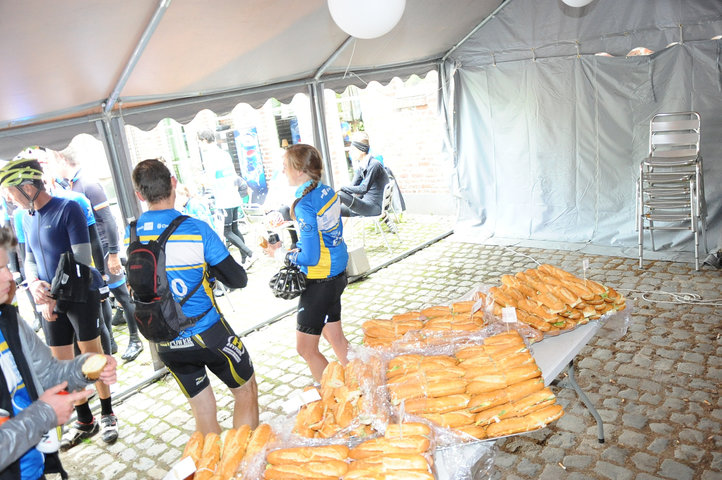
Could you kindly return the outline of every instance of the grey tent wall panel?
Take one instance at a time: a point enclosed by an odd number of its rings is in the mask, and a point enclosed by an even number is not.
[[[623,247],[636,246],[634,203],[637,166],[647,151],[649,118],[656,112],[695,109],[702,115],[702,151],[705,158],[706,194],[709,212],[709,248],[719,248],[722,193],[719,180],[722,174],[722,97],[719,93],[719,73],[718,42],[712,40],[673,46],[651,57],[609,58],[590,56],[528,60],[478,68],[461,67],[458,77],[459,105],[455,126],[459,130],[458,167],[461,201],[460,222],[477,226],[479,234],[531,239],[582,242]],[[691,232],[670,232],[660,238],[660,244],[686,250],[691,249]]]

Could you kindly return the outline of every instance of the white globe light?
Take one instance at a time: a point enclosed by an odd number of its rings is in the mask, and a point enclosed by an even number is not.
[[[591,3],[593,0],[562,0],[564,3],[572,7],[582,7],[587,5]]]
[[[334,21],[343,31],[356,38],[365,39],[377,38],[389,32],[399,21],[404,11],[406,0],[328,0],[329,10]]]

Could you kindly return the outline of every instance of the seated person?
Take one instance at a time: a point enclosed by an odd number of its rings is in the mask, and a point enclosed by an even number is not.
[[[352,137],[351,147],[349,152],[355,169],[355,173],[351,185],[341,187],[337,194],[342,202],[341,215],[345,217],[354,216],[375,216],[381,214],[384,188],[389,181],[389,177],[383,164],[375,157],[369,154],[370,146],[368,137],[365,132],[355,132]]]

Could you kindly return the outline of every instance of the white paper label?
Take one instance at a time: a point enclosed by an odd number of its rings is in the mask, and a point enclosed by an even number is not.
[[[196,466],[193,461],[192,457],[185,457],[180,461],[174,465],[174,466],[163,478],[163,480],[183,480],[187,478],[191,475],[196,472]]]
[[[506,307],[502,308],[502,321],[505,323],[516,323],[517,321],[516,309],[513,307]]]
[[[282,408],[286,414],[291,414],[296,413],[303,405],[322,399],[317,389],[316,388],[305,391],[296,393],[284,403]]]

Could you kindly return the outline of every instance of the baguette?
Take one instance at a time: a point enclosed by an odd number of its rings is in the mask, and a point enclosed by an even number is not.
[[[514,344],[515,345],[519,344],[523,344],[523,339],[520,334],[516,331],[510,331],[501,333],[491,336],[487,337],[484,341],[484,345]]]
[[[517,319],[522,322],[527,324],[542,332],[551,331],[551,325],[547,322],[533,313],[527,312],[523,310],[517,309]]]
[[[192,458],[195,465],[198,465],[200,458],[202,454],[204,441],[204,435],[199,431],[194,431],[190,437],[187,443],[181,458],[190,457]]]
[[[397,472],[390,472],[380,473],[378,468],[371,469],[359,469],[351,470],[342,478],[345,480],[435,480],[435,478],[432,474],[422,470],[405,470]]]
[[[431,318],[442,315],[447,315],[451,313],[451,309],[447,306],[434,306],[421,310],[420,313],[427,318]]]
[[[486,426],[494,422],[497,422],[506,417],[513,416],[515,412],[514,407],[510,402],[504,402],[506,403],[489,408],[480,411],[476,414],[474,423],[478,426]]]
[[[505,375],[501,374],[495,374],[491,375],[483,375],[468,378],[468,382],[466,386],[466,392],[471,395],[476,395],[505,388],[508,384]]]
[[[235,474],[239,467],[245,454],[248,441],[250,437],[250,426],[246,425],[242,425],[239,429],[233,429],[228,431],[223,446],[220,462],[218,466],[217,473],[222,479],[229,479]]]
[[[379,455],[389,455],[399,453],[424,453],[429,449],[430,441],[428,437],[417,435],[410,435],[408,436],[392,438],[378,437],[365,441],[353,448],[349,450],[349,458],[356,460],[360,460]]]
[[[386,430],[384,436],[386,438],[397,438],[416,435],[419,436],[430,437],[431,433],[431,430],[429,426],[425,424],[417,422],[409,422],[407,423],[391,423],[386,426]]]
[[[514,353],[506,355],[497,356],[494,358],[494,362],[498,368],[502,370],[508,368],[523,366],[529,364],[536,362],[531,354],[527,349],[527,351]]]
[[[474,386],[470,384],[466,391],[472,395],[468,405],[468,410],[473,413],[486,409],[507,403],[509,401],[506,388],[497,389],[492,391],[477,393],[476,394],[469,390],[470,387],[473,391]]]
[[[422,312],[416,311],[409,312],[393,315],[391,319],[392,322],[400,322],[410,320],[419,321],[423,321],[426,317],[420,313]]]
[[[391,395],[392,403],[396,405],[405,400],[417,397],[438,397],[465,393],[467,388],[466,380],[461,379],[443,379],[439,380],[432,380],[424,383],[419,381],[414,380],[406,382],[393,383],[387,386]]]
[[[353,402],[348,401],[340,403],[335,414],[334,414],[336,421],[341,428],[345,428],[349,426],[353,421],[356,416],[355,408]]]
[[[265,447],[268,444],[273,440],[274,434],[270,425],[264,423],[259,425],[250,436],[244,457],[244,460],[249,460],[262,451]]]
[[[196,472],[194,476],[194,480],[209,480],[214,474],[220,460],[221,448],[221,442],[220,437],[217,433],[211,432],[205,435],[202,454],[197,466]]]
[[[271,451],[267,456],[267,462],[272,465],[291,463],[303,463],[309,461],[339,460],[344,461],[348,458],[349,448],[345,445],[325,445],[325,446],[285,448]]]
[[[465,411],[457,411],[453,412],[449,412],[440,414],[421,414],[420,416],[441,426],[447,428],[455,428],[474,423],[475,418],[475,414]]]
[[[486,356],[486,352],[483,345],[473,345],[471,346],[462,348],[456,351],[455,357],[460,361],[475,359]]]
[[[421,397],[404,401],[404,410],[408,413],[412,414],[429,413],[444,413],[459,410],[466,408],[470,400],[470,396],[466,394],[457,394],[440,397],[430,398]]]
[[[463,425],[465,426],[456,427],[455,430],[460,431],[466,434],[478,439],[482,439],[486,438],[486,429],[484,426],[476,425]]]
[[[461,302],[456,302],[451,305],[451,310],[454,315],[464,314],[467,313],[471,313],[476,302],[477,301],[459,301]]]
[[[513,367],[505,370],[505,374],[507,385],[512,385],[522,381],[532,379],[541,376],[541,371],[535,363],[530,363],[517,367]]]
[[[264,478],[268,480],[307,479],[315,478],[332,479],[338,480],[346,474],[348,470],[348,463],[338,460],[325,460],[323,461],[312,461],[301,463],[293,463],[273,465],[268,466],[264,473]]]
[[[563,410],[560,405],[555,404],[521,417],[511,417],[489,425],[486,432],[489,438],[502,436],[534,430],[545,426],[563,415]]]
[[[337,361],[332,361],[327,365],[322,374],[321,383],[321,389],[330,388],[335,388],[343,386],[345,383],[344,367]]]
[[[390,471],[405,470],[429,470],[429,464],[427,459],[421,454],[409,453],[398,453],[396,454],[386,454],[369,457],[365,459],[351,462],[349,470],[363,469],[373,471],[377,466],[380,470],[380,473],[385,473]]]

